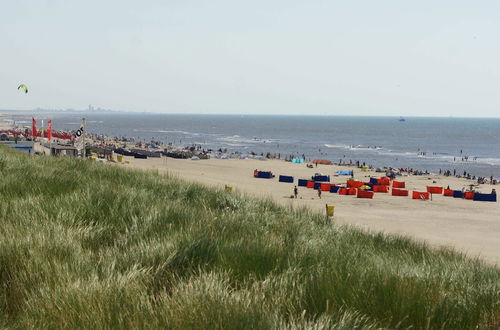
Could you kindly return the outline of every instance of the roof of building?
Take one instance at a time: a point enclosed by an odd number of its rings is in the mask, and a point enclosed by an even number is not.
[[[53,145],[46,146],[52,149],[61,150],[78,150],[78,149],[72,146],[66,145],[53,144]]]

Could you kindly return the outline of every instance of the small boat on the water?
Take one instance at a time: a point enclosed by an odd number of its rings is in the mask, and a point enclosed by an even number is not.
[[[405,122],[406,121],[405,118],[401,117],[400,117],[399,121],[401,122]]]

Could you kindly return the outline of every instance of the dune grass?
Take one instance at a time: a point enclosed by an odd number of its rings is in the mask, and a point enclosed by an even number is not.
[[[138,172],[81,160],[30,156],[0,147],[0,328],[67,328],[272,329],[281,328],[304,329],[496,329],[500,327],[500,269],[447,249],[434,249],[401,237],[370,233],[338,226],[304,209],[296,210],[282,207],[268,200],[260,200],[188,183],[152,172]]]

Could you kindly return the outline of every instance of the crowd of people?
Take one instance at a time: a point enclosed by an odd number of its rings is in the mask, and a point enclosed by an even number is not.
[[[466,171],[463,172],[463,174],[459,173],[458,174],[455,168],[453,171],[449,170],[444,170],[440,169],[438,174],[443,175],[449,177],[449,176],[453,176],[459,178],[464,178],[472,180],[477,180],[478,185],[479,184],[485,184],[489,183],[493,185],[496,185],[498,181],[491,176],[490,176],[489,180],[485,177],[477,177]]]
[[[450,176],[472,180],[477,180],[477,184],[485,184],[489,183],[495,185],[499,182],[492,176],[489,178],[476,176],[466,171],[460,172],[455,169],[439,169],[439,175]],[[125,143],[135,142],[136,146],[141,147],[161,147],[161,141],[152,141],[148,143],[144,142],[136,142],[133,138],[117,137],[109,139],[104,135],[92,134],[91,137],[94,142],[99,143],[111,142],[109,141]],[[302,158],[307,166],[314,167],[309,163],[313,160],[306,158],[306,154],[293,153],[295,154],[282,155],[281,153],[263,152],[258,153],[251,151],[247,153],[252,156],[260,156],[269,159],[283,159],[287,162],[297,158]],[[401,175],[430,175],[429,171],[416,169],[407,167],[405,168],[398,168],[386,167],[377,171],[381,172],[385,172],[390,176],[395,177]],[[342,166],[355,166],[359,168],[365,168],[374,169],[375,167],[362,161],[349,159],[345,155],[335,164]],[[205,153],[210,153],[212,149],[205,150],[201,145],[193,145],[184,148],[193,151]],[[218,151],[221,154],[233,154],[239,157],[242,153],[237,151],[232,152],[225,148],[219,148]],[[461,149],[460,153],[462,161],[467,161],[472,158],[468,156],[464,156]],[[426,156],[426,152],[419,149],[418,155],[422,156]],[[478,157],[472,157],[474,161]],[[170,142],[169,147],[172,147]]]

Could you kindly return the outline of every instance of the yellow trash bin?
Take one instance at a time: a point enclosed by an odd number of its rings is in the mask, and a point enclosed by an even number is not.
[[[123,160],[123,156],[121,155],[117,155],[117,160],[120,164]]]
[[[327,216],[332,217],[334,216],[334,206],[332,205],[326,205],[326,208]]]

